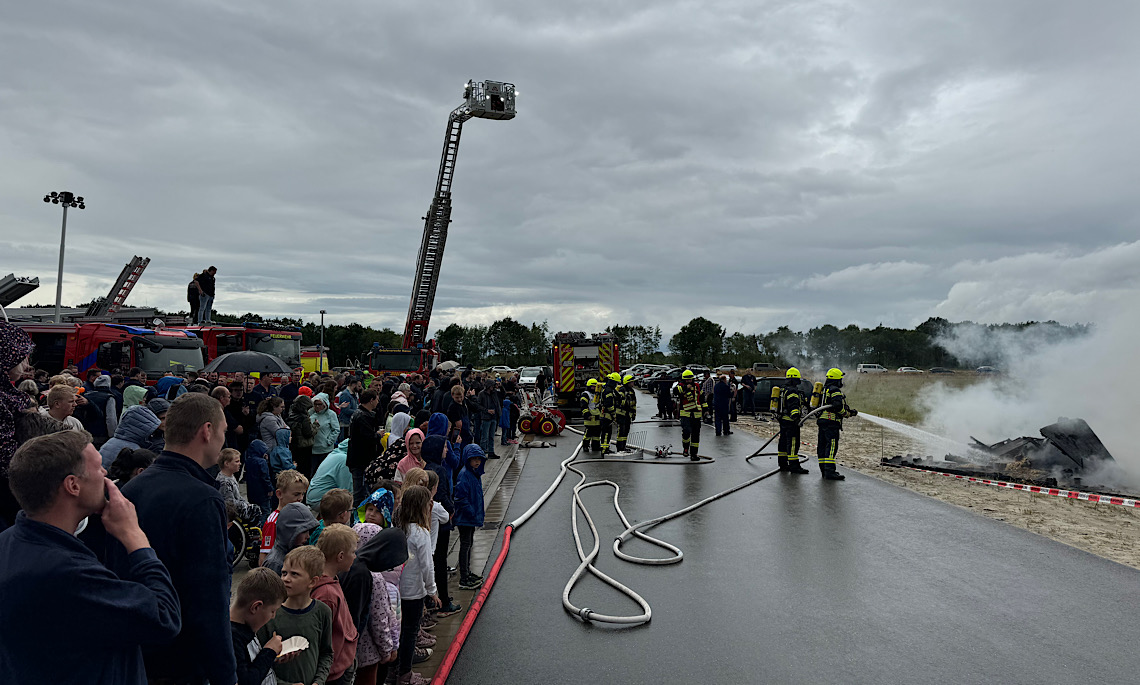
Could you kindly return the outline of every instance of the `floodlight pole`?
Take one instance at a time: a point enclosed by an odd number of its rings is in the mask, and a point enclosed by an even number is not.
[[[57,287],[54,320],[56,324],[62,323],[61,304],[63,271],[65,250],[67,212],[69,207],[75,207],[81,209],[85,209],[84,198],[76,196],[68,191],[53,192],[43,197],[44,203],[63,204],[61,235],[61,241],[57,279]]]
[[[319,372],[323,374],[326,370],[324,362],[324,333],[325,329],[324,318],[327,310],[320,310],[321,318],[320,346],[319,349]]]

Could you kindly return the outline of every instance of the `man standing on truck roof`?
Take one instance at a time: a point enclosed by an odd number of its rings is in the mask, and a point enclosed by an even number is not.
[[[217,268],[215,266],[211,266],[203,272],[198,277],[197,281],[201,291],[198,319],[199,324],[213,323],[211,314],[214,300]]]

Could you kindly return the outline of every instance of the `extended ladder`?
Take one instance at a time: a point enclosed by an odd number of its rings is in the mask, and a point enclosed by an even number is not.
[[[403,347],[408,350],[427,340],[429,322],[436,292],[451,213],[451,188],[463,124],[473,116],[466,104],[450,112],[434,198],[425,217],[425,226],[414,279],[412,295],[404,334]]]
[[[123,304],[149,263],[150,259],[134,256],[130,262],[125,266],[106,298],[101,298],[95,301],[89,306],[85,315],[87,317],[104,317],[114,314]]]

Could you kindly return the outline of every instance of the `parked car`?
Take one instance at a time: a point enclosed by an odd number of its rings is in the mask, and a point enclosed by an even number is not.
[[[543,373],[543,368],[538,366],[532,367],[522,367],[519,373],[520,373],[519,382],[522,387],[533,387],[536,385],[538,376]],[[550,378],[548,375],[547,377],[548,381]]]
[[[925,372],[914,367],[905,366],[897,368],[897,373],[916,373],[920,374]]]
[[[671,385],[680,380],[682,374],[686,369],[686,367],[676,367],[657,372],[650,376],[640,381],[641,386],[654,393],[659,383],[665,382]]]
[[[505,366],[499,365],[497,366],[493,366],[487,369],[486,368],[486,372],[501,376],[506,374],[513,373],[515,369]]]
[[[857,373],[887,373],[888,371],[886,368],[878,364],[858,364],[857,369]]]
[[[981,366],[976,369],[976,373],[981,374],[995,374],[1000,372],[994,367],[990,366]]]
[[[956,373],[952,370],[944,367],[934,367],[929,370],[930,373],[935,374],[951,374]]]
[[[737,371],[736,365],[732,364],[725,364],[715,368],[714,371],[718,374],[723,373],[727,374],[727,372],[732,371]]]
[[[771,394],[773,385],[784,385],[785,379],[781,377],[768,376],[757,378],[757,384],[755,389],[754,400],[757,411],[762,412],[768,411]],[[805,398],[805,402],[809,401],[814,382],[809,379],[806,376],[801,378],[801,390],[804,394]],[[810,408],[805,407],[804,411],[810,411]]]
[[[783,369],[780,369],[777,365],[769,363],[752,363],[752,372],[757,375],[770,375],[781,374],[782,376]]]

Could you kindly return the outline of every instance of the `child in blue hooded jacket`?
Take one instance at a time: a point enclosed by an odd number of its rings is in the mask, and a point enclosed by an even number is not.
[[[283,471],[296,468],[293,459],[292,454],[288,446],[290,443],[291,431],[287,428],[278,428],[275,433],[275,437],[277,444],[270,450],[268,459],[269,463],[271,481],[275,482],[278,474]]]
[[[260,507],[262,514],[259,526],[264,525],[265,518],[275,507],[275,497],[274,482],[271,478],[268,460],[269,448],[263,441],[255,439],[251,442],[244,455],[244,477],[247,487],[247,499]]]
[[[460,543],[459,559],[460,581],[459,588],[464,589],[476,589],[483,583],[483,577],[471,571],[471,553],[475,529],[483,526],[485,513],[483,488],[481,478],[484,472],[485,452],[477,445],[471,444],[463,447],[462,454],[464,465],[458,476],[454,491],[455,513],[452,519],[459,531]]]

